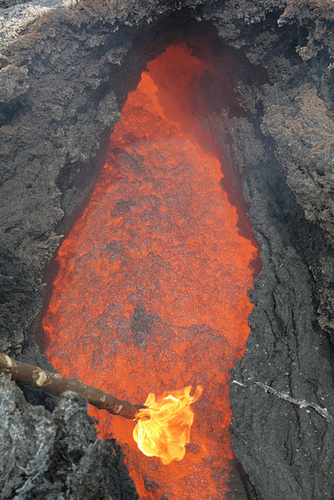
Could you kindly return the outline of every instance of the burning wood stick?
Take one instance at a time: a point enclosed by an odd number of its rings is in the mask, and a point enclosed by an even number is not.
[[[90,404],[116,415],[120,415],[128,419],[135,419],[136,415],[140,409],[145,407],[142,405],[133,405],[126,401],[122,401],[109,394],[107,394],[96,388],[86,385],[82,382],[76,379],[70,379],[63,377],[58,374],[49,372],[39,367],[17,361],[5,354],[0,353],[0,372],[9,373],[15,381],[28,385],[37,389],[48,391],[60,395],[65,395],[67,392],[72,391],[84,396]]]

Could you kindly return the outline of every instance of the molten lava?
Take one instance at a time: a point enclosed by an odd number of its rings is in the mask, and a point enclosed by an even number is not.
[[[141,409],[138,414],[138,422],[133,432],[134,439],[138,444],[139,449],[147,456],[156,456],[161,458],[162,463],[166,465],[170,463],[174,460],[183,460],[185,453],[185,445],[190,442],[190,429],[195,415],[189,406],[199,398],[202,392],[201,386],[197,387],[194,396],[190,396],[191,386],[187,386],[184,390],[175,392],[164,397],[157,401],[153,393],[150,393],[145,403],[147,409]]]
[[[247,319],[252,307],[246,292],[253,284],[253,262],[258,252],[246,221],[241,234],[239,213],[221,186],[221,163],[213,151],[212,144],[198,125],[198,118],[205,116],[205,99],[203,81],[214,75],[211,63],[204,63],[185,45],[170,47],[147,66],[136,91],[129,94],[122,116],[111,137],[109,155],[88,205],[62,245],[57,258],[59,269],[44,325],[48,357],[62,375],[74,377],[133,403],[143,403],[150,391],[160,395],[174,390],[187,386],[203,386],[203,395],[194,405],[195,418],[191,430],[191,443],[185,444],[186,452],[182,460],[163,465],[160,458],[142,455],[132,437],[134,423],[91,408],[90,413],[97,417],[101,437],[115,436],[125,451],[130,472],[142,499],[196,500],[224,498],[232,451],[229,436],[229,425],[231,416],[228,386],[229,371],[242,356],[249,331]],[[187,442],[191,417],[187,416],[184,438]],[[148,401],[155,419],[154,404]],[[142,427],[136,432],[140,438]],[[168,432],[176,431],[172,425]]]

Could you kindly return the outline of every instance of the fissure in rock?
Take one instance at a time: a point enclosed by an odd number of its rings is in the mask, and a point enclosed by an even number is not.
[[[162,452],[161,459],[143,456],[132,438],[134,424],[91,408],[89,412],[98,418],[102,437],[116,436],[127,455],[130,472],[142,498],[179,498],[206,499],[222,498],[226,491],[226,480],[233,454],[228,433],[231,415],[227,383],[230,369],[243,354],[249,330],[247,319],[252,307],[246,292],[252,285],[258,249],[245,216],[241,217],[242,207],[232,205],[222,184],[224,166],[213,142],[200,126],[209,111],[207,84],[217,76],[210,60],[204,61],[197,57],[194,46],[181,44],[168,47],[166,51],[148,64],[135,91],[130,93],[123,109],[122,116],[111,137],[108,158],[85,211],[61,246],[57,259],[59,270],[44,323],[46,351],[50,360],[62,375],[79,378],[121,398],[143,403],[150,392],[160,395],[189,386],[202,386],[203,394],[194,406],[195,418],[185,456],[182,460]]]

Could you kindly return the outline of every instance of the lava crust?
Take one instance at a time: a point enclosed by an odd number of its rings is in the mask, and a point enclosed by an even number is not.
[[[32,351],[39,365],[46,366],[48,362],[29,345],[41,324],[43,303],[48,301],[51,266],[62,239],[84,208],[106,158],[108,137],[117,123],[128,93],[135,89],[145,65],[172,43],[184,42],[195,36],[210,39],[210,54],[218,59],[223,50],[232,50],[231,64],[226,70],[226,87],[237,96],[238,107],[213,98],[211,114],[201,125],[223,152],[230,188],[243,197],[254,236],[261,246],[262,268],[249,295],[254,305],[248,321],[251,328],[245,355],[231,372],[230,394],[233,417],[231,428],[233,450],[260,499],[329,499],[334,497],[333,474],[333,295],[332,280],[333,258],[333,172],[334,2],[327,0],[258,0],[250,1],[195,0],[138,2],[134,0],[105,2],[95,0],[36,2],[1,1],[0,8],[3,15],[0,82],[0,151],[1,247],[0,258],[0,350],[29,361]],[[26,498],[35,498],[43,477],[50,478],[42,464],[29,468],[21,455],[17,457],[11,473],[24,480],[19,487]],[[2,415],[9,452],[16,449],[5,415],[25,404],[15,396]],[[53,404],[42,399],[50,410],[35,410],[34,425],[47,429]],[[65,498],[71,494],[64,474],[59,479]],[[66,403],[77,416],[84,410],[74,400]],[[36,448],[36,432],[26,434],[28,447]],[[2,379],[1,402],[9,390],[7,380]],[[9,485],[7,474],[0,475],[1,490]],[[61,448],[61,436],[54,434]],[[108,476],[105,482],[119,481]],[[95,498],[87,489],[86,498]]]

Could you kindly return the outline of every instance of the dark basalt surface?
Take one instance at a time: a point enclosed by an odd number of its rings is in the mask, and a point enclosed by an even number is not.
[[[101,499],[138,499],[138,495],[124,465],[122,449],[112,440],[101,440],[97,438],[93,418],[88,416],[86,401],[77,394],[71,393],[63,398],[52,414],[42,406],[33,406],[27,403],[21,391],[7,375],[0,374],[1,397],[0,406],[0,416],[2,424],[0,428],[1,446],[0,464],[1,468],[0,484],[1,488],[0,498],[5,500],[10,498],[21,499],[66,499],[78,498]]]
[[[333,289],[334,43],[334,4],[331,0],[177,1],[62,1],[39,2],[50,9],[39,9],[36,3],[8,1],[0,2],[3,17],[0,83],[0,201],[1,205],[0,292],[0,350],[46,366],[48,362],[30,345],[33,332],[38,328],[43,300],[47,300],[46,274],[61,241],[89,195],[104,159],[108,135],[118,120],[127,93],[134,88],[147,61],[163,50],[166,44],[197,35],[218,37],[225,47],[233,47],[238,69],[244,60],[259,76],[240,73],[240,78],[226,77],[238,96],[241,112],[225,103],[201,125],[209,129],[222,150],[231,186],[243,195],[255,236],[261,247],[262,269],[250,294],[255,306],[249,320],[252,328],[245,355],[232,372],[230,387],[233,416],[231,427],[233,449],[254,488],[252,495],[267,500],[329,499],[334,497]],[[37,399],[49,409],[29,406],[13,383],[2,377],[1,394],[1,430],[7,455],[0,477],[4,498],[135,498],[134,490],[122,490],[123,465],[114,456],[115,444],[95,441],[94,428],[78,399],[62,399],[52,414],[53,399]],[[76,426],[64,424],[67,412],[82,420],[86,444],[69,451],[76,438]],[[102,490],[81,490],[80,480],[86,472],[92,486],[100,485]],[[62,471],[49,492],[45,493],[52,469]],[[25,439],[20,458],[14,440],[22,435]],[[219,41],[210,46],[214,58],[221,46]],[[102,453],[107,465],[98,470]],[[25,7],[32,9],[25,18]]]

